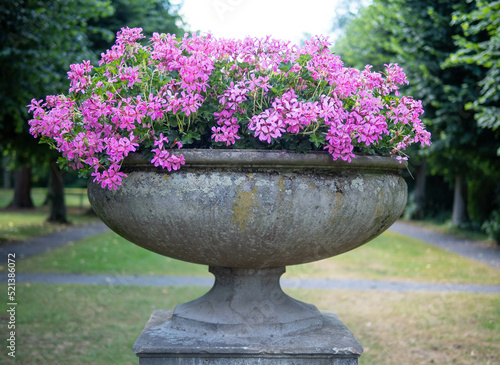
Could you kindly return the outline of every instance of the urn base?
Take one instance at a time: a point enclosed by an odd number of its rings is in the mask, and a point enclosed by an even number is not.
[[[328,312],[320,312],[322,323],[321,327],[290,335],[272,335],[264,336],[257,330],[253,333],[246,333],[242,335],[234,334],[228,335],[222,331],[206,333],[185,331],[175,328],[172,322],[173,310],[155,310],[141,334],[134,344],[134,351],[139,358],[139,365],[208,365],[252,365],[256,364],[263,365],[297,365],[301,364],[316,365],[356,365],[363,349],[360,343],[335,314]]]
[[[280,277],[285,271],[285,267],[281,267],[266,269],[238,269],[223,267],[210,267],[209,271],[215,276],[215,282],[210,291],[201,297],[190,302],[177,305],[172,315],[172,326],[177,329],[194,333],[209,334],[221,332],[227,335],[248,336],[257,333],[261,336],[282,336],[320,328],[322,324],[322,317],[318,309],[313,305],[295,299],[284,293],[280,285]]]

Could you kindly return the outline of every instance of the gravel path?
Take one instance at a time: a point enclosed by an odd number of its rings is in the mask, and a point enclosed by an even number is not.
[[[500,286],[469,284],[459,284],[381,281],[369,280],[309,278],[305,279],[283,278],[281,282],[284,288],[331,289],[410,291],[455,292],[500,294]],[[185,276],[181,277],[110,275],[49,274],[45,273],[23,273],[17,272],[16,281],[20,283],[74,284],[124,285],[139,286],[180,286],[191,285],[209,287],[213,285],[213,277],[197,277]],[[441,234],[405,222],[397,222],[389,230],[416,238],[469,258],[486,263],[495,268],[500,268],[500,247],[487,247],[480,243],[459,239],[455,237]],[[63,231],[21,242],[0,246],[1,261],[5,264],[8,253],[16,253],[16,260],[43,253],[65,245],[83,238],[105,232],[110,230],[102,223],[97,222],[82,226],[71,227]],[[7,282],[7,275],[2,275],[2,282]]]
[[[283,288],[295,288],[331,290],[338,289],[395,291],[403,292],[410,291],[455,292],[500,294],[500,285],[461,284],[404,282],[370,280],[309,278],[305,279],[284,278],[280,281]],[[96,275],[62,274],[38,273],[17,273],[16,280],[20,283],[67,284],[108,285],[153,286],[183,286],[190,285],[194,286],[211,287],[214,282],[214,277],[176,276],[160,276]]]
[[[103,223],[100,221],[87,224],[75,226],[71,226],[61,231],[38,237],[33,238],[22,242],[15,242],[3,245],[0,246],[0,255],[2,259],[4,263],[8,253],[16,253],[16,260],[26,258],[35,255],[41,254],[76,241],[105,232],[109,231],[109,228]]]
[[[458,238],[454,236],[442,234],[405,222],[396,222],[391,226],[389,230],[427,242],[449,251],[477,261],[485,263],[495,268],[500,269],[500,246],[491,246],[489,247],[482,243]]]

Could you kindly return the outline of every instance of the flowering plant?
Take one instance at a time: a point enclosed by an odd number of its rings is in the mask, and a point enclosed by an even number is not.
[[[192,148],[271,148],[304,152],[326,148],[334,159],[352,160],[354,152],[392,154],[401,159],[407,158],[403,151],[412,143],[430,145],[430,137],[420,118],[423,112],[421,102],[398,94],[399,85],[409,83],[402,69],[396,64],[385,65],[385,73],[372,72],[369,65],[362,71],[345,67],[340,58],[329,51],[326,38],[316,37],[299,47],[269,37],[262,39],[247,38],[243,40],[216,39],[211,36],[185,36],[180,40],[169,34],[154,34],[148,45],[141,44],[142,28],[123,28],[117,35],[117,42],[102,57],[97,68],[88,61],[71,65],[68,73],[71,87],[68,95],[47,96],[45,101],[33,99],[28,106],[34,117],[30,122],[30,132],[63,153],[62,165],[88,172],[104,187],[116,189],[125,175],[120,169],[123,160],[131,152],[142,150],[154,165],[176,171],[184,162],[183,154],[174,154],[171,150],[185,146]]]

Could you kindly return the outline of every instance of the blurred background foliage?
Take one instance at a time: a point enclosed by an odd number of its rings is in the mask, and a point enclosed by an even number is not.
[[[397,63],[404,68],[411,83],[404,91],[423,101],[425,111],[424,118],[433,136],[433,145],[429,148],[411,151],[410,170],[415,177],[407,179],[410,189],[410,198],[405,217],[415,219],[433,219],[474,230],[483,230],[492,238],[500,240],[500,114],[500,90],[500,1],[465,0],[374,0],[365,6],[358,0],[357,12],[346,12],[338,24],[342,25],[343,31],[334,48],[348,66],[362,68],[368,63],[380,70],[385,63]],[[353,1],[346,1],[352,6]]]

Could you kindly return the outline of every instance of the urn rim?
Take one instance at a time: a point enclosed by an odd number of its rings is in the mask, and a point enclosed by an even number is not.
[[[186,163],[179,169],[202,166],[225,167],[278,167],[296,169],[348,170],[379,170],[395,172],[399,172],[407,168],[408,162],[392,156],[370,155],[355,155],[350,162],[339,159],[335,161],[327,151],[312,151],[305,154],[299,154],[294,151],[280,150],[236,149],[183,149],[171,152],[177,155],[183,155]],[[123,165],[129,168],[155,168],[148,159],[139,153],[131,153],[125,159]]]

